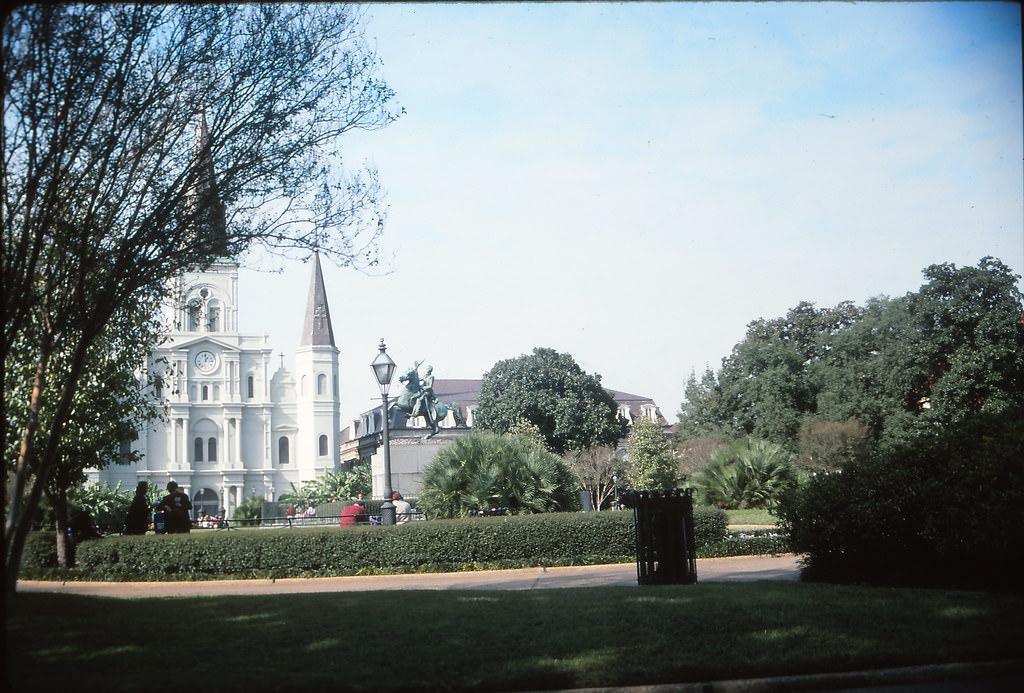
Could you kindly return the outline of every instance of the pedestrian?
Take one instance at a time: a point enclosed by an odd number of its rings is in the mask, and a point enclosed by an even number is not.
[[[349,526],[359,524],[365,524],[369,522],[369,517],[365,507],[361,502],[355,501],[342,510],[340,521],[340,526]]]
[[[404,500],[402,495],[396,491],[392,496],[394,502],[396,518],[396,524],[403,524],[409,522],[412,516],[413,510],[411,504]]]
[[[126,519],[124,533],[128,535],[141,535],[146,533],[150,520],[149,506],[147,500],[148,482],[144,481],[140,481],[137,485],[134,498],[127,514]]]
[[[177,483],[172,480],[167,485],[168,495],[163,498],[161,503],[164,509],[166,532],[171,533],[189,533],[191,528],[191,520],[189,512],[192,508],[188,495],[179,490]]]

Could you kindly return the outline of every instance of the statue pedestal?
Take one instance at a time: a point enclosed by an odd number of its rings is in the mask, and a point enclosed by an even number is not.
[[[430,438],[425,438],[430,429],[400,429],[389,429],[390,448],[391,484],[392,490],[408,497],[415,497],[419,495],[423,472],[440,450],[449,445],[456,438],[469,433],[469,429],[441,429],[440,433]],[[378,448],[371,458],[372,492],[373,498],[382,498],[384,486],[383,472],[383,448]]]

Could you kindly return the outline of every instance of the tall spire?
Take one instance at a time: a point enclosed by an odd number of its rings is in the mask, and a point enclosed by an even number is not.
[[[308,296],[301,346],[328,346],[335,347],[334,335],[320,261],[319,253],[315,251],[313,269]]]
[[[193,153],[196,162],[190,187],[190,198],[196,214],[195,225],[195,239],[210,245],[213,252],[219,255],[227,255],[226,213],[224,205],[220,198],[215,173],[211,139],[206,122],[205,111],[201,111],[199,123],[197,127]]]

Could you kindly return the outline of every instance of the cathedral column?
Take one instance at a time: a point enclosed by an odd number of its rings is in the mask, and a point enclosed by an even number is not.
[[[190,459],[191,457],[191,445],[189,429],[189,420],[186,418],[182,418],[182,444],[180,452],[179,461],[179,469],[191,469]]]
[[[241,467],[241,440],[240,423],[238,418],[231,418],[231,424],[233,432],[233,453],[232,466],[237,468]]]

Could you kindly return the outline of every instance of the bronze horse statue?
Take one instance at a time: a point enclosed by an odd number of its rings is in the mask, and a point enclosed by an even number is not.
[[[424,388],[419,376],[418,369],[420,361],[415,366],[399,377],[399,381],[405,383],[403,390],[389,407],[388,416],[396,409],[411,418],[423,415],[432,432],[425,437],[429,438],[439,433],[439,422],[445,419],[449,411],[452,411],[457,425],[465,425],[461,410],[457,403],[443,403],[437,400],[432,388],[432,376],[430,380],[431,387]]]

